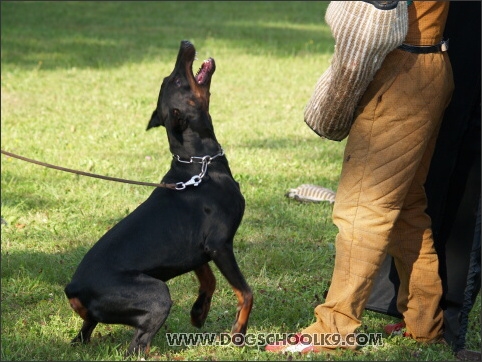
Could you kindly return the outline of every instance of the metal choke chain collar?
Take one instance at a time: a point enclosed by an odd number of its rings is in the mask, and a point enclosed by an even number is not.
[[[206,155],[201,157],[197,156],[193,156],[188,160],[184,160],[178,155],[173,155],[173,158],[177,161],[181,163],[189,164],[196,163],[201,163],[201,172],[197,175],[192,176],[191,179],[185,182],[178,182],[174,185],[176,190],[182,190],[191,185],[198,186],[201,182],[207,171],[207,168],[211,161],[219,157],[224,156],[224,151],[221,147],[221,151],[217,154],[213,156]]]

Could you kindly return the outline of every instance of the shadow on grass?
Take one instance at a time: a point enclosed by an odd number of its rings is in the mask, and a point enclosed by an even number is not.
[[[40,210],[47,209],[55,205],[55,200],[47,196],[45,197],[37,193],[35,183],[39,181],[33,178],[29,179],[20,175],[20,172],[14,174],[8,170],[2,169],[2,177],[1,200],[2,207],[14,207],[18,209],[18,212],[26,212],[32,210]],[[11,221],[7,219],[6,222],[8,223]],[[24,187],[19,188],[19,184]]]
[[[133,1],[129,2],[1,2],[2,66],[8,65],[47,69],[79,67],[113,67],[128,63],[154,59],[165,56],[171,59],[183,39],[191,40],[203,54],[210,50],[209,41],[223,42],[227,48],[238,48],[242,53],[284,56],[332,52],[333,42],[328,28],[323,25],[327,2],[180,2],[173,1],[161,2]]]
[[[83,360],[111,358],[123,354],[133,334],[133,329],[128,326],[99,324],[94,332],[91,344],[71,347],[68,342],[77,332],[77,327],[70,325],[73,320],[80,319],[72,313],[62,290],[71,276],[78,260],[87,252],[88,247],[77,247],[68,252],[52,254],[33,251],[25,251],[2,254],[2,318],[7,332],[2,334],[2,355],[7,360],[39,359],[44,360],[50,359],[57,360],[76,358]],[[165,332],[200,333],[225,333],[230,330],[236,311],[236,297],[229,289],[224,281],[218,287],[206,325],[200,329],[192,327],[189,322],[189,310],[196,297],[197,288],[192,288],[192,282],[186,277],[176,278],[175,283],[170,283],[171,294],[175,303],[167,320],[153,340],[154,356],[175,353],[186,353],[186,347],[173,348],[167,345]],[[254,312],[250,326],[261,325]],[[266,298],[273,301],[264,291],[264,297],[260,297],[259,301],[264,304]],[[223,279],[214,266],[218,280]],[[57,337],[51,337],[50,333],[55,333]]]
[[[59,286],[64,287],[70,280],[78,264],[89,248],[88,246],[83,246],[79,247],[75,247],[66,252],[49,253],[33,251],[9,251],[2,254],[2,276],[5,280],[16,279],[20,277],[54,286]],[[2,292],[7,291],[9,286],[8,282],[3,284],[2,288]]]

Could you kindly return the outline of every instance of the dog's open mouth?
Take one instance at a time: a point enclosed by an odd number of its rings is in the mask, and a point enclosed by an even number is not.
[[[193,63],[195,59],[196,55],[196,50],[194,46],[191,42],[185,40],[182,41],[175,69],[178,69],[178,67],[184,67],[185,74],[189,80],[190,83],[193,88],[200,87],[204,88],[204,91],[209,90],[210,85],[212,76],[214,74],[216,67],[214,59],[210,57],[203,62],[200,67],[196,74],[193,73]],[[199,92],[202,88],[198,88]]]
[[[215,66],[214,59],[210,58],[206,60],[205,60],[196,74],[195,77],[197,84],[200,85],[208,84],[215,69]]]

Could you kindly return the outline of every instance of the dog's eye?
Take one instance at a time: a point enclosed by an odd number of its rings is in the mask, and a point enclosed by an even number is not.
[[[176,86],[179,87],[181,87],[182,83],[180,79],[178,78],[177,77],[174,81]]]

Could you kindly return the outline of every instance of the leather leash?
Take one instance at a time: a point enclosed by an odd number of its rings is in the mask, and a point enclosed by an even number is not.
[[[128,180],[120,178],[112,177],[76,170],[71,169],[54,165],[39,161],[24,157],[7,151],[1,150],[1,153],[7,156],[19,159],[24,161],[42,166],[53,169],[76,174],[105,180],[124,183],[145,186],[149,186],[166,188],[176,190],[178,190],[176,183],[153,183]]]

